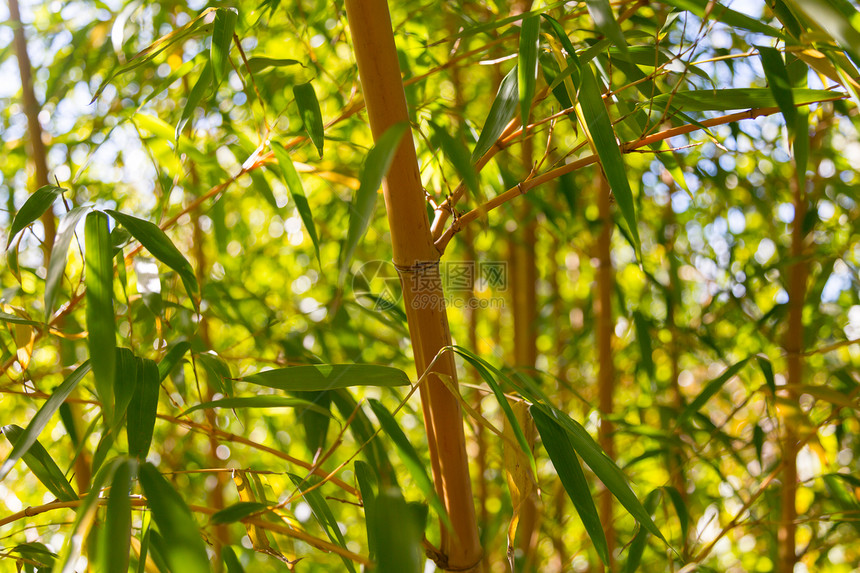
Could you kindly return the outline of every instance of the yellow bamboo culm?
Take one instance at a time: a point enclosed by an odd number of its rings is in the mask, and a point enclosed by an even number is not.
[[[423,373],[442,348],[450,344],[451,340],[441,284],[438,280],[414,280],[415,273],[421,272],[424,279],[432,279],[438,272],[439,253],[433,243],[412,136],[406,136],[402,141],[383,184],[383,189],[393,248],[394,263],[400,271],[403,294],[417,372]],[[480,569],[482,551],[479,538],[465,445],[462,415],[458,401],[439,379],[430,375],[421,388],[421,400],[436,489],[449,515],[453,530],[442,527],[441,550],[444,568],[460,571],[476,571]],[[409,120],[388,7],[385,0],[346,0],[345,5],[363,92],[374,140],[378,140],[392,125]],[[432,370],[448,376],[456,383],[456,372],[452,354],[448,352],[435,362]]]

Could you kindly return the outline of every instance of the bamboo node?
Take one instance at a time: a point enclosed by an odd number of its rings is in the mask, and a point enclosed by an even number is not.
[[[518,182],[517,185],[517,189],[518,189],[520,194],[523,195],[528,192],[524,189],[522,185],[522,182]]]
[[[392,261],[392,262],[399,274],[409,274],[424,273],[428,270],[439,267],[439,260],[438,260],[424,261],[419,261],[413,265],[400,265]]]

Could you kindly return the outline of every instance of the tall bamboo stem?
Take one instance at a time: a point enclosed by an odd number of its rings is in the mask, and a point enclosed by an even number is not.
[[[803,310],[808,272],[808,266],[804,258],[804,240],[805,236],[803,226],[807,208],[805,191],[798,182],[798,178],[793,178],[794,204],[794,217],[792,225],[791,257],[793,261],[788,270],[788,326],[784,341],[787,364],[787,382],[785,390],[789,400],[796,401],[798,394],[793,391],[801,386],[803,373]],[[783,436],[782,440],[783,466],[781,497],[781,513],[778,534],[779,561],[778,570],[782,573],[792,573],[797,559],[795,545],[796,529],[797,459],[799,438],[790,409],[788,415],[782,416]]]
[[[601,227],[597,244],[598,266],[596,275],[597,289],[595,302],[596,308],[597,327],[596,331],[599,369],[598,374],[598,385],[600,420],[598,436],[600,445],[610,458],[615,459],[613,435],[613,426],[608,419],[613,413],[614,369],[612,352],[613,322],[611,303],[613,288],[613,274],[611,258],[611,236],[612,230],[611,197],[609,187],[604,175],[601,170],[598,175],[597,202]],[[604,487],[600,501],[600,518],[604,529],[609,551],[608,571],[615,571],[613,513],[613,501],[611,493]]]
[[[388,216],[395,264],[399,271],[417,371],[423,373],[442,348],[450,344],[451,340],[440,280],[413,280],[419,272],[423,279],[438,279],[438,252],[433,244],[412,137],[407,136],[402,141],[383,184],[383,190]],[[442,527],[440,552],[447,558],[446,568],[460,570],[476,570],[480,564],[481,552],[464,438],[462,415],[458,401],[439,379],[430,376],[421,388],[421,399],[436,488],[450,517],[454,531]],[[409,120],[388,7],[385,0],[346,0],[345,5],[372,133],[376,141],[391,125]],[[456,371],[452,354],[447,352],[434,364],[433,371],[448,376],[456,383]]]
[[[35,183],[38,188],[49,184],[49,178],[45,145],[42,138],[42,127],[39,120],[40,106],[36,98],[33,84],[31,64],[28,54],[26,39],[19,9],[18,0],[9,0],[10,21],[13,28],[15,50],[17,58],[22,87],[22,96],[24,111],[28,124],[29,144],[35,172]],[[44,228],[44,242],[42,246],[45,264],[47,266],[56,233],[54,213],[49,209],[40,217]]]

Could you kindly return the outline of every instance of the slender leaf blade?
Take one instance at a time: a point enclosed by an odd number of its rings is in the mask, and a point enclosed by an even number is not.
[[[131,517],[131,492],[133,471],[135,467],[135,460],[122,460],[115,469],[106,508],[104,527],[102,531],[103,539],[103,549],[101,553],[102,571],[109,572],[124,572],[128,571],[130,552],[132,522]]]
[[[538,408],[531,407],[530,411],[534,420],[544,446],[562,483],[601,559],[605,564],[609,564],[609,552],[606,537],[585,476],[567,433],[544,412]]]
[[[505,77],[501,83],[479,137],[471,156],[472,163],[476,163],[496,142],[508,124],[515,117],[519,99],[518,76],[518,69],[516,65]]]
[[[211,42],[210,55],[210,60],[214,82],[216,89],[220,85],[227,75],[229,64],[229,53],[233,38],[234,30],[237,18],[237,14],[235,10],[231,8],[217,8],[215,17]]]
[[[191,344],[186,341],[181,341],[170,348],[158,364],[159,382],[163,382],[167,377],[177,366],[182,360],[184,356],[191,348]]]
[[[44,298],[46,320],[50,317],[53,311],[57,295],[68,260],[68,250],[77,225],[82,217],[87,213],[88,207],[77,207],[68,212],[61,218],[57,234],[52,249],[47,271]]]
[[[147,462],[140,467],[139,478],[154,520],[163,538],[171,541],[164,545],[164,556],[172,571],[181,571],[185,573],[210,573],[210,568],[207,553],[197,525],[188,507],[176,491],[165,479],[151,463]]]
[[[246,382],[287,391],[320,391],[357,386],[370,386],[387,387],[410,385],[409,377],[401,370],[386,366],[362,364],[321,364],[289,367],[265,371],[245,376],[241,379]]]
[[[4,479],[14,465],[29,449],[35,443],[47,424],[77,385],[90,370],[90,364],[87,360],[76,369],[56,388],[52,394],[45,402],[15,442],[12,450],[7,458],[0,467],[0,480]]]
[[[38,189],[29,197],[18,211],[14,218],[10,227],[6,250],[8,250],[17,234],[40,217],[50,208],[58,197],[63,193],[64,189],[53,185],[47,185]]]
[[[316,257],[321,266],[318,237],[312,214],[303,185],[287,150],[283,146],[278,143],[273,143],[272,146],[286,186],[314,246]]]
[[[126,429],[129,450],[129,454],[141,460],[145,460],[151,445],[154,426],[155,425],[160,387],[160,377],[158,367],[153,360],[138,358],[137,370],[138,374],[138,382],[133,396],[128,407]]]
[[[324,127],[322,115],[319,103],[311,81],[293,86],[293,92],[305,130],[319,153],[321,159],[323,155],[324,141]]]
[[[350,207],[350,214],[347,238],[342,248],[341,255],[338,284],[342,285],[359,242],[366,232],[374,213],[378,190],[393,161],[394,157],[409,126],[407,122],[401,122],[391,126],[376,142],[374,146],[369,152],[365,161],[360,180],[360,186]]]
[[[326,533],[330,540],[342,548],[346,549],[346,543],[337,521],[328,504],[318,488],[308,491],[309,487],[318,483],[319,479],[305,480],[295,474],[287,473],[296,488],[302,492],[303,499],[307,502],[311,509],[315,519],[320,526]],[[353,563],[345,557],[342,557],[346,569],[351,573],[355,573],[355,569]]]
[[[227,524],[236,522],[248,517],[256,513],[267,510],[269,506],[264,503],[248,501],[240,501],[225,508],[213,514],[211,520],[212,524]]]
[[[194,295],[199,289],[194,271],[190,263],[162,230],[152,222],[137,218],[130,215],[113,210],[106,210],[110,215],[119,223],[144,247],[158,260],[176,272],[181,278],[190,298],[194,299]]]
[[[680,426],[684,423],[695,413],[699,411],[706,402],[718,392],[727,381],[733,377],[745,366],[749,359],[749,357],[734,364],[728,368],[719,376],[707,384],[700,393],[681,413],[678,417],[676,422],[676,426]]]
[[[43,485],[61,501],[70,501],[77,500],[78,496],[51,456],[38,440],[34,440],[25,453],[21,456],[24,462]],[[1,430],[7,439],[14,447],[24,434],[25,430],[18,425],[5,425]]]
[[[518,58],[518,91],[522,125],[527,126],[536,84],[538,68],[538,59],[540,20],[539,15],[532,15],[523,19],[520,35]]]
[[[116,350],[115,319],[113,301],[113,268],[112,247],[110,241],[107,216],[98,210],[88,213],[85,223],[86,307],[86,319],[90,360],[97,392],[102,404],[105,422],[109,425],[113,423],[114,401],[114,383],[116,364]]]
[[[226,398],[197,404],[182,412],[179,416],[184,416],[195,411],[219,408],[228,408],[232,409],[241,408],[298,408],[312,411],[325,416],[332,417],[329,411],[312,402],[298,398],[269,395],[262,396],[238,397]]]

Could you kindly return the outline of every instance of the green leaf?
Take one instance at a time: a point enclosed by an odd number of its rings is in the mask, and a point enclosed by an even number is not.
[[[640,246],[634,200],[627,176],[624,161],[605,105],[601,96],[601,92],[590,66],[586,64],[581,67],[581,87],[579,93],[579,102],[581,106],[583,118],[586,124],[604,173],[633,240],[634,246],[638,252]]]
[[[75,229],[81,218],[86,214],[89,209],[85,207],[77,207],[62,216],[52,249],[47,271],[44,298],[46,322],[52,314],[57,295],[67,263],[69,246],[74,235]]]
[[[323,156],[324,138],[324,128],[322,115],[319,103],[315,92],[311,82],[305,83],[293,86],[293,92],[302,120],[304,128],[318,151],[320,158]]]
[[[87,360],[71,373],[54,391],[31,420],[19,438],[14,443],[14,447],[7,458],[0,467],[0,480],[4,479],[15,464],[29,449],[33,445],[47,424],[77,385],[90,370],[90,364]]]
[[[852,19],[855,26],[860,20],[855,7],[846,2],[835,3],[831,0],[786,0],[796,11],[801,13],[820,26],[823,31],[830,35],[851,58],[856,65],[860,65],[860,38],[860,32],[852,24]],[[838,9],[841,4],[843,9]],[[847,14],[852,14],[851,18]]]
[[[274,142],[272,146],[286,186],[313,244],[317,260],[321,266],[318,237],[312,214],[307,199],[303,185],[287,150],[281,144]]]
[[[327,410],[309,401],[297,398],[271,395],[260,395],[262,396],[241,397],[227,398],[203,403],[195,405],[182,412],[179,416],[183,416],[195,411],[208,409],[221,408],[283,408],[285,407],[306,409],[331,418],[331,414]]]
[[[357,386],[373,386],[384,387],[403,386],[411,384],[408,377],[402,370],[385,366],[361,364],[321,364],[317,365],[296,366],[270,370],[242,377],[246,382],[287,391],[320,391]]]
[[[540,18],[537,14],[523,18],[520,36],[517,71],[518,69],[518,90],[522,125],[527,126],[537,78],[540,22]]]
[[[210,59],[215,87],[217,89],[225,78],[228,72],[229,62],[229,53],[233,38],[234,30],[237,18],[237,12],[232,8],[218,8],[216,11],[211,42],[210,53]]]
[[[38,440],[34,439],[29,448],[21,456],[24,462],[43,485],[61,501],[70,501],[77,500],[78,496],[55,462]],[[24,429],[16,425],[7,425],[2,428],[3,433],[14,448],[25,433]]]
[[[145,460],[151,445],[153,432],[157,413],[158,399],[160,388],[160,377],[158,367],[153,360],[137,358],[138,362],[138,380],[134,394],[128,406],[126,428],[129,454],[141,460]]]
[[[726,382],[737,374],[745,365],[749,361],[749,357],[736,363],[728,368],[719,376],[707,384],[696,398],[681,412],[676,421],[676,426],[679,427],[691,417],[695,413],[699,411],[705,403],[719,391]]]
[[[661,94],[653,98],[653,106],[659,108],[666,105],[671,97],[672,105],[684,111],[722,111],[740,109],[754,109],[772,107],[777,107],[777,102],[769,88],[739,88],[737,89],[702,90],[679,91],[674,94]],[[792,89],[792,96],[796,105],[808,105],[812,103],[841,99],[846,96],[839,92],[824,90],[802,89]]]
[[[633,315],[637,341],[639,345],[643,369],[651,382],[656,382],[655,371],[655,367],[652,356],[652,351],[651,337],[649,331],[649,326],[647,321],[640,311],[635,311]]]
[[[115,319],[113,303],[113,278],[112,249],[109,236],[107,216],[98,210],[88,213],[85,223],[86,301],[86,320],[90,361],[106,425],[110,426],[113,422],[114,402],[113,394],[116,365],[116,350]]]
[[[760,356],[756,356],[757,361],[764,377],[768,387],[771,391],[772,397],[776,398],[776,387],[773,369],[771,363],[767,358]]]
[[[211,62],[207,62],[203,70],[188,95],[179,121],[176,126],[175,133],[175,140],[178,141],[184,128],[187,123],[193,116],[194,112],[207,91],[212,84],[213,79]],[[179,147],[177,144],[176,148],[178,151]]]
[[[704,18],[707,12],[710,19],[721,22],[730,27],[743,29],[773,37],[784,38],[783,34],[778,30],[766,24],[760,19],[752,18],[742,13],[728,8],[720,3],[709,0],[661,0],[664,4],[693,13],[700,18]]]
[[[309,487],[319,482],[319,478],[304,480],[295,474],[287,473],[295,487],[299,489],[302,493],[303,498],[309,505],[316,521],[325,532],[331,541],[342,548],[346,549],[346,543],[337,521],[319,488],[308,491]],[[342,557],[346,569],[351,573],[355,573],[355,569],[353,563],[345,557]]]
[[[267,510],[270,507],[265,503],[246,501],[240,501],[221,510],[213,514],[211,520],[212,524],[227,524],[239,521],[256,513]]]
[[[17,234],[44,214],[53,204],[57,197],[63,193],[64,189],[53,185],[47,185],[40,188],[30,195],[15,216],[11,225],[7,242],[6,250],[8,250]]]
[[[375,508],[377,476],[380,472],[374,471],[368,463],[357,459],[354,465],[356,480],[358,485],[365,514],[365,527],[368,539],[369,558],[374,560],[376,551],[376,543],[375,534],[379,527],[376,518]]]
[[[232,546],[225,546],[222,551],[222,555],[227,573],[245,573],[245,572]]]
[[[360,180],[360,186],[350,207],[350,217],[346,241],[342,248],[341,254],[338,284],[342,285],[359,242],[365,234],[374,214],[378,190],[393,161],[396,152],[404,135],[409,127],[408,123],[401,122],[391,126],[378,140],[369,152],[365,161]]]
[[[586,0],[587,7],[597,29],[618,48],[623,56],[627,58],[629,54],[627,43],[619,24],[615,17],[610,4],[608,0]]]
[[[280,67],[298,65],[304,67],[304,66],[300,61],[292,59],[281,59],[266,57],[253,57],[248,60],[247,70],[251,73],[255,73],[271,67]]]
[[[159,378],[159,382],[163,382],[167,377],[177,366],[182,360],[184,356],[191,348],[191,344],[186,341],[181,341],[171,347],[158,364]]]
[[[194,299],[194,294],[198,292],[198,285],[194,271],[191,265],[166,234],[154,223],[113,210],[106,210],[110,215],[119,223],[145,248],[158,260],[175,271],[181,278],[190,298]]]
[[[101,570],[105,572],[124,572],[128,571],[130,553],[131,531],[132,524],[131,515],[131,496],[132,478],[137,463],[133,460],[121,460],[114,472],[106,508],[104,528],[101,533],[103,537],[101,556]]]
[[[458,174],[463,180],[471,193],[475,196],[480,196],[480,188],[479,175],[471,162],[468,150],[465,145],[459,140],[452,137],[442,128],[431,121],[430,125],[433,130],[433,135],[432,142],[437,148],[441,148],[446,157],[454,167]]]
[[[420,457],[391,413],[377,400],[370,398],[369,404],[384,430],[396,447],[404,464],[409,472],[412,479],[446,526],[452,527],[450,520]]]
[[[471,156],[471,162],[475,163],[493,147],[505,128],[515,116],[519,99],[518,76],[518,69],[516,65],[505,77],[501,83],[479,137]]]
[[[202,365],[207,374],[210,385],[214,392],[218,392],[230,396],[233,394],[232,377],[228,364],[218,356],[211,352],[195,354],[195,359],[198,365]]]
[[[770,90],[785,119],[789,131],[790,141],[794,141],[794,134],[797,118],[797,110],[794,103],[791,81],[780,51],[774,48],[763,46],[757,46]]]
[[[42,326],[42,323],[37,321],[31,320],[12,314],[0,311],[0,321],[7,322],[12,324],[16,324],[34,326]]]
[[[631,489],[624,474],[580,424],[554,407],[542,403],[532,406],[541,410],[549,418],[567,432],[568,437],[575,451],[591,469],[604,485],[639,523],[646,529],[660,539],[666,542],[664,537],[652,520],[649,514]]]
[[[630,543],[627,560],[624,567],[624,573],[634,573],[639,567],[649,534],[646,529],[640,528],[637,532],[634,538]],[[659,495],[659,490],[654,490],[647,496],[644,504],[649,514],[653,514],[656,507]]]
[[[96,473],[91,485],[90,490],[76,511],[74,524],[59,557],[54,566],[53,573],[74,573],[77,560],[80,555],[83,543],[96,515],[99,505],[101,490],[106,481],[112,477],[116,469],[124,460],[116,459]]]
[[[529,461],[533,475],[536,475],[536,463],[531,448],[526,440],[524,433],[509,403],[496,379],[497,376],[509,382],[511,381],[494,367],[467,349],[459,347],[453,347],[454,351],[470,363],[478,372],[482,378],[488,383],[508,422],[522,451]]]
[[[57,555],[50,551],[44,544],[36,542],[29,542],[20,544],[11,549],[11,552],[20,554],[22,558],[38,563],[40,567],[44,567],[46,571],[52,568],[56,562]]]
[[[423,530],[415,513],[411,512],[399,489],[395,487],[382,487],[374,499],[375,529],[373,535],[376,543],[377,573],[420,573],[424,570],[422,546]]]
[[[662,486],[661,490],[667,494],[677,514],[681,530],[681,539],[686,539],[687,537],[689,526],[689,515],[687,507],[681,494],[675,487],[669,486]]]
[[[139,382],[138,361],[131,350],[126,348],[117,348],[116,353],[116,373],[114,390],[115,400],[115,423],[119,422],[125,414],[130,402],[134,395]]]
[[[164,544],[164,556],[172,571],[187,573],[209,573],[210,569],[207,553],[198,526],[195,522],[189,509],[180,496],[151,463],[147,462],[140,467],[139,478],[154,520],[163,538],[170,541]]]
[[[606,537],[587,482],[579,461],[567,433],[544,412],[533,406],[530,410],[544,446],[567,493],[579,515],[586,530],[599,556],[605,564],[609,564],[609,552]]]
[[[356,443],[361,444],[367,444],[362,451],[369,463],[367,467],[371,467],[383,483],[396,482],[396,477],[387,453],[384,440],[374,439],[375,429],[364,410],[356,401],[348,389],[343,388],[329,393],[333,403],[337,407],[342,419],[348,419],[353,416],[353,421],[348,427]]]

